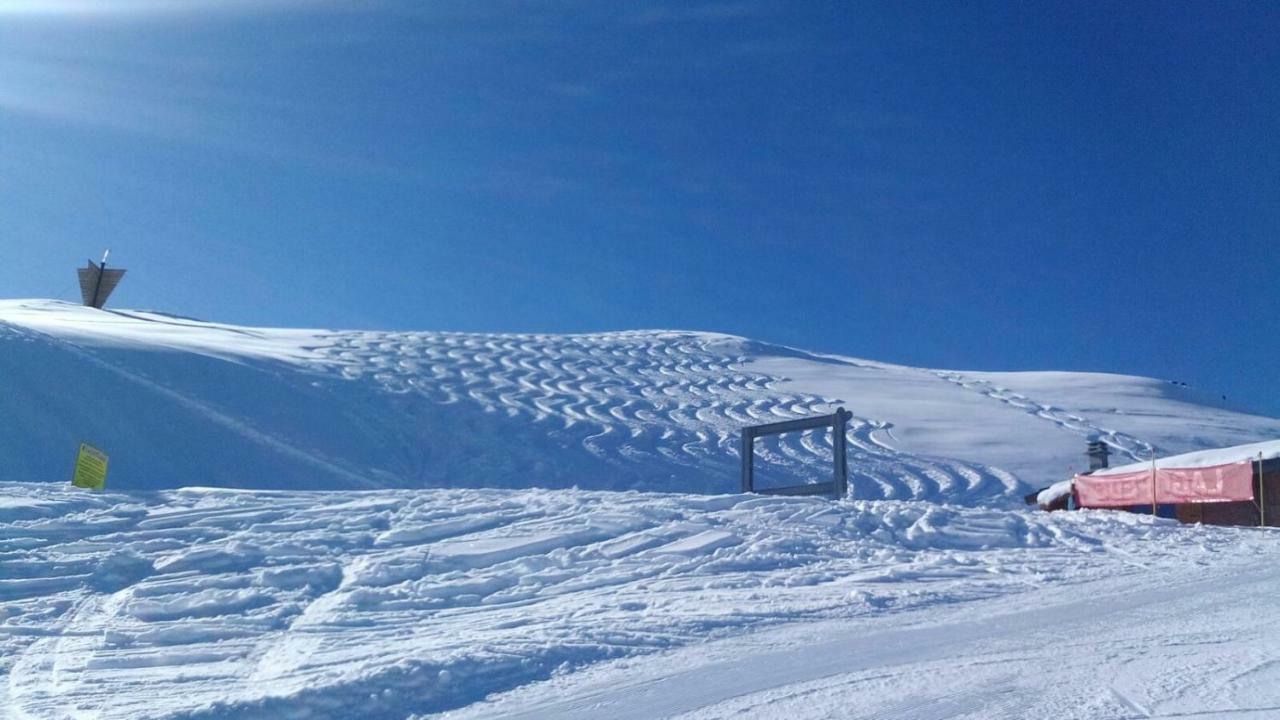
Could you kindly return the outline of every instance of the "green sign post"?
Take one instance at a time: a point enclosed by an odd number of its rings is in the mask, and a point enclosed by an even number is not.
[[[72,484],[77,487],[85,488],[100,491],[105,489],[108,461],[108,456],[100,450],[85,443],[81,443],[76,463]]]

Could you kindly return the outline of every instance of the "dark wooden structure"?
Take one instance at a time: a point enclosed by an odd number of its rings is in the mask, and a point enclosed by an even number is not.
[[[81,268],[77,271],[82,299],[85,306],[100,309],[104,307],[110,295],[119,284],[126,272],[126,269],[107,269],[107,259],[109,252],[104,255],[101,263],[95,263],[90,259],[85,268]]]
[[[848,491],[848,475],[846,451],[847,439],[847,422],[853,415],[840,407],[834,414],[745,427],[741,433],[742,492],[781,495],[829,495],[837,499],[845,496]],[[827,427],[833,428],[833,479],[829,482],[770,488],[756,488],[754,474],[754,440],[760,437]]]
[[[1109,467],[1109,463],[1110,449],[1108,444],[1100,440],[1093,440],[1088,443],[1087,450],[1087,455],[1089,459],[1089,468],[1090,472]]]
[[[1255,526],[1262,525],[1280,527],[1280,458],[1261,461],[1261,474],[1258,469],[1259,463],[1254,461],[1254,502],[1188,503],[1173,506],[1177,519],[1182,522],[1221,525]]]

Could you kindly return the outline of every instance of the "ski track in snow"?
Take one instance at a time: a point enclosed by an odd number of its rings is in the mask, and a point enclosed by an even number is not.
[[[966,504],[1010,501],[1023,487],[1012,474],[979,463],[915,455],[894,448],[887,421],[861,416],[843,399],[780,391],[781,378],[745,370],[749,357],[743,339],[706,333],[639,331],[579,335],[394,332],[256,331],[138,312],[110,312],[115,324],[105,332],[98,317],[56,304],[24,306],[23,325],[2,322],[7,340],[44,343],[118,377],[137,391],[159,395],[264,450],[319,469],[342,487],[365,488],[385,483],[484,484],[486,477],[421,478],[424,467],[445,466],[460,474],[478,451],[495,452],[503,468],[521,468],[531,484],[541,484],[537,468],[552,462],[559,474],[547,478],[553,487],[570,482],[597,488],[708,492],[733,491],[738,485],[739,437],[742,426],[827,414],[843,403],[853,412],[848,434],[852,497],[868,499],[936,499]],[[308,447],[309,438],[270,433],[273,417],[234,417],[222,399],[205,387],[183,388],[181,377],[158,383],[146,363],[134,368],[135,348],[186,349],[273,373],[285,361],[302,377],[333,378],[335,418],[349,405],[365,415],[373,402],[387,405],[372,416],[374,434],[391,439],[376,468],[344,460],[323,447]],[[830,478],[831,431],[809,431],[759,439],[757,443],[757,477],[776,484],[821,482]],[[466,448],[450,450],[452,434],[484,432]],[[538,447],[509,440],[528,436]],[[429,420],[443,411],[450,420]]]
[[[933,371],[939,378],[1024,411],[1058,426],[1065,430],[1102,441],[1136,461],[1149,461],[1156,449],[1149,443],[1125,433],[1104,428],[1083,417],[1053,406],[1035,401],[1024,395],[986,381],[974,379],[954,371]]]
[[[1269,599],[1279,573],[1238,556],[1215,558],[1212,564],[1151,572],[1137,582],[1132,575],[1091,580],[1069,588],[1050,587],[993,602],[981,601],[886,617],[873,624],[862,620],[817,621],[665,652],[656,657],[606,663],[548,684],[520,689],[446,715],[451,720],[475,718],[637,718],[676,717],[688,720],[717,720],[735,717],[803,719],[831,718],[1013,720],[1028,718],[1132,720],[1151,717],[1269,718],[1280,710],[1276,654],[1271,650],[1278,610]],[[1255,549],[1256,536],[1240,543]]]
[[[144,494],[90,493],[45,485],[0,486],[0,718],[54,718],[77,712],[100,718],[400,717],[466,707],[496,693],[541,687],[538,681],[572,676],[584,667],[669,651],[777,624],[909,616],[914,609],[959,607],[1091,580],[1196,575],[1242,540],[1247,530],[1187,527],[1118,513],[1045,514],[903,502],[536,490],[437,490],[309,493],[187,489]],[[1254,535],[1255,553],[1271,547],[1266,533]]]
[[[420,395],[440,404],[472,403],[486,413],[499,413],[544,424],[552,434],[604,461],[622,466],[658,468],[675,465],[704,477],[701,486],[679,489],[711,489],[710,480],[719,479],[722,490],[735,487],[741,427],[833,412],[841,399],[777,391],[780,378],[744,371],[745,357],[736,338],[695,333],[637,331],[586,335],[493,335],[450,333],[342,333],[323,337],[329,344],[315,349],[324,363],[350,381],[371,380],[387,392]],[[848,433],[853,498],[939,499],[966,504],[1014,496],[1022,487],[1013,475],[981,464],[904,454],[875,436],[893,426],[883,421],[857,416],[855,406]],[[831,432],[810,431],[758,440],[759,476],[791,481],[825,481],[830,474]]]
[[[52,301],[0,301],[0,369],[20,376],[23,391],[0,408],[28,418],[0,441],[19,461],[0,468],[1,479],[30,480],[59,461],[62,446],[90,437],[121,458],[119,483],[154,490],[202,477],[207,484],[242,487],[353,489],[384,487],[540,487],[711,493],[736,491],[739,481],[739,436],[742,426],[830,413],[839,405],[852,413],[848,435],[851,496],[856,499],[920,499],[974,506],[1012,506],[1031,487],[1060,479],[1081,455],[1072,436],[1099,436],[1131,458],[1148,459],[1152,445],[1136,435],[1154,433],[1170,450],[1201,449],[1230,441],[1267,439],[1280,425],[1270,419],[1195,405],[1193,397],[1142,378],[1064,373],[1060,380],[1028,379],[1056,397],[1084,392],[1096,404],[1120,397],[1110,416],[1126,432],[960,372],[911,368],[810,353],[726,335],[678,331],[635,331],[572,335],[298,330],[236,327],[141,311],[100,312]],[[830,431],[807,431],[757,440],[757,477],[764,486],[826,481],[830,474]],[[102,394],[104,413],[85,416],[75,396]],[[240,462],[221,462],[212,443],[222,443]],[[1008,448],[1035,443],[1025,454]]]

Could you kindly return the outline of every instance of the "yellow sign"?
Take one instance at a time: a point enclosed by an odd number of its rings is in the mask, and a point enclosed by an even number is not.
[[[74,486],[96,490],[105,490],[108,460],[108,456],[100,450],[90,445],[81,443],[72,482]]]

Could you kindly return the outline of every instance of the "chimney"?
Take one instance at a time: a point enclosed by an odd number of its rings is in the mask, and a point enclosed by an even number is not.
[[[1089,468],[1090,472],[1109,467],[1109,446],[1104,442],[1100,440],[1091,440],[1088,444],[1087,454],[1089,459]]]

